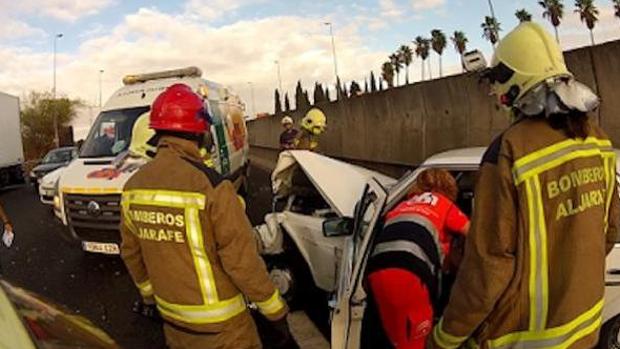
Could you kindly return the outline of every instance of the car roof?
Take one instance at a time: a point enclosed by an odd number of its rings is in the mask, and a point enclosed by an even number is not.
[[[422,166],[427,167],[427,166],[444,165],[478,165],[481,161],[483,155],[487,147],[469,147],[467,148],[462,148],[450,150],[433,155],[423,162]]]

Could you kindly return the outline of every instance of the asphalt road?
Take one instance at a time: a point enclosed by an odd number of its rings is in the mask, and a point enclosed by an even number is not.
[[[79,247],[68,243],[59,236],[66,228],[52,216],[51,208],[40,203],[36,194],[32,188],[23,186],[0,190],[0,200],[14,223],[16,234],[15,242],[11,249],[0,248],[0,261],[3,277],[16,285],[26,288],[89,319],[106,331],[124,348],[147,348],[152,349],[165,348],[163,336],[160,326],[131,312],[131,304],[140,297],[131,281],[126,269],[119,257],[89,254],[83,253]],[[248,201],[248,214],[253,224],[259,223],[270,208],[270,190],[268,173],[253,167],[251,174]]]

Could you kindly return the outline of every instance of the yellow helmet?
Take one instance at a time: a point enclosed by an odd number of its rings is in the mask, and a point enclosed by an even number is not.
[[[148,144],[148,141],[155,135],[155,131],[149,127],[149,117],[150,113],[148,112],[141,115],[136,121],[133,127],[129,151],[131,155],[137,157],[150,158],[150,156],[146,153],[151,152],[155,152],[155,147]]]
[[[495,52],[488,75],[492,84],[493,91],[501,104],[507,107],[512,107],[528,92],[543,82],[553,78],[572,77],[566,66],[561,48],[548,32],[541,25],[531,22],[525,22],[517,27],[500,41]]]
[[[313,108],[308,111],[304,117],[301,122],[301,127],[306,130],[315,135],[319,135],[324,132],[327,126],[326,121],[326,117],[324,113],[320,109],[316,108]]]

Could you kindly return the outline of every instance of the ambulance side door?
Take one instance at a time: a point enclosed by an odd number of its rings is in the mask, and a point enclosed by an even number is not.
[[[362,323],[366,302],[366,294],[362,286],[365,268],[375,229],[383,213],[388,194],[384,188],[375,180],[371,179],[368,183],[365,192],[357,206],[356,211],[353,235],[347,238],[344,245],[340,277],[332,320],[331,349],[357,349],[360,345]]]

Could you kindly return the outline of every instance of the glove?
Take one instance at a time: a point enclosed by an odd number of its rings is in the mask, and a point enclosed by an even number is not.
[[[291,333],[285,316],[281,319],[276,321],[271,322],[274,334],[273,349],[299,349],[299,347]]]
[[[146,304],[141,300],[134,302],[132,309],[133,312],[157,322],[162,321],[162,318],[155,304]]]

